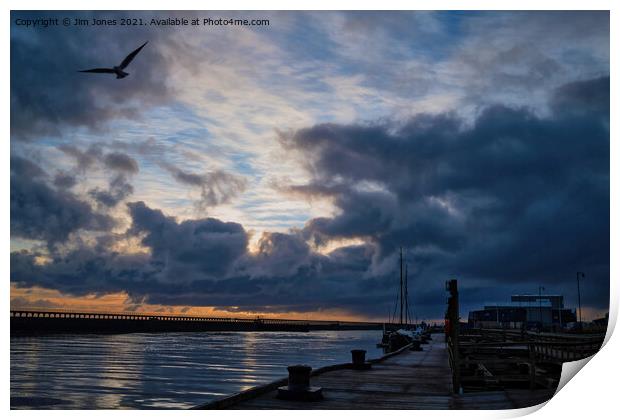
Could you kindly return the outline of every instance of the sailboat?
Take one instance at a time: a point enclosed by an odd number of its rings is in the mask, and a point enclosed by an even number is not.
[[[395,307],[394,315],[390,320],[390,326],[393,327],[395,323],[397,328],[388,328],[384,323],[384,328],[382,340],[378,346],[386,348],[392,351],[415,341],[421,341],[421,337],[424,332],[421,327],[410,324],[411,318],[409,313],[408,292],[408,268],[403,259],[403,251],[401,246],[399,259],[400,271],[400,285]],[[395,321],[397,309],[399,309],[399,321],[396,325]],[[404,266],[404,278],[403,275],[403,264]]]

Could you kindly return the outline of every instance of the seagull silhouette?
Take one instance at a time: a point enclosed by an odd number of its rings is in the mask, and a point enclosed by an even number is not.
[[[122,79],[130,74],[123,71],[132,61],[136,56],[148,42],[147,41],[131,53],[123,60],[119,66],[115,66],[111,68],[97,68],[85,70],[81,70],[78,72],[97,73],[105,73],[116,74],[116,79]]]

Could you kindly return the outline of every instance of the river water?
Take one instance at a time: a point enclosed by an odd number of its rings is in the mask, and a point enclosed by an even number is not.
[[[308,364],[314,368],[351,361],[350,350],[355,348],[366,349],[368,359],[380,356],[383,351],[375,347],[381,338],[381,331],[316,331],[307,333],[283,332],[159,333],[105,335],[56,335],[32,337],[10,337],[10,373],[11,409],[107,409],[111,408],[134,409],[175,409],[188,408],[220,397],[287,376],[286,366],[299,363]]]

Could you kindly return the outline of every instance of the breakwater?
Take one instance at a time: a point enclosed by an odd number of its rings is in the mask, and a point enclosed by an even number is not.
[[[130,313],[101,313],[54,311],[28,311],[12,310],[10,318],[11,334],[91,333],[104,334],[108,333],[171,332],[232,331],[278,331],[303,332],[325,330],[381,330],[385,324],[380,323],[277,319],[253,318],[230,318]]]

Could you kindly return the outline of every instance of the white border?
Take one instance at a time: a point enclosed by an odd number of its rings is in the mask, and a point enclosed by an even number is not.
[[[611,115],[617,115],[618,92],[616,80],[617,72],[618,23],[617,10],[613,1],[592,0],[586,1],[567,0],[559,2],[549,0],[491,1],[438,0],[434,1],[390,0],[362,3],[351,0],[299,0],[294,2],[279,0],[264,0],[260,2],[244,0],[215,1],[177,0],[173,2],[158,0],[145,1],[93,0],[88,2],[73,0],[57,0],[52,3],[41,0],[31,1],[5,0],[5,12],[2,17],[3,30],[2,50],[4,59],[1,67],[2,123],[5,141],[2,159],[5,175],[1,181],[2,234],[4,238],[0,255],[4,272],[9,273],[9,239],[10,235],[9,214],[10,203],[8,174],[10,150],[9,139],[10,74],[9,57],[10,10],[121,10],[125,9],[144,10],[363,10],[575,10],[611,10]],[[295,417],[303,420],[321,416],[334,417],[343,415],[365,418],[380,416],[414,416],[424,418],[455,418],[464,419],[511,418],[531,413],[531,418],[593,419],[597,417],[606,418],[615,411],[616,388],[616,378],[620,377],[619,363],[616,356],[620,347],[617,337],[609,337],[617,320],[619,296],[617,280],[611,282],[610,328],[607,344],[574,379],[567,384],[553,399],[540,410],[528,409],[507,411],[391,412],[380,413],[374,412],[339,413],[335,412],[251,412],[252,417],[275,419]],[[241,419],[249,414],[241,412],[221,412],[213,413],[195,412],[171,413],[147,411],[138,412],[99,410],[86,413],[81,411],[11,411],[10,415],[16,418],[28,418],[45,416],[51,419],[82,418],[87,415],[94,420],[112,416],[125,418],[145,415],[151,418],[162,419],[171,415],[192,418],[216,417],[220,419]],[[2,317],[4,362],[2,366],[4,384],[2,396],[3,406],[8,410],[10,405],[9,372],[9,319]],[[617,188],[618,170],[618,146],[611,141],[611,215],[615,215],[618,210]],[[618,255],[618,225],[612,216],[611,221],[611,255]],[[7,278],[4,285],[3,313],[9,310],[9,283]],[[618,277],[618,267],[611,259],[610,275],[613,280]],[[612,119],[611,139],[617,140],[618,130]]]

